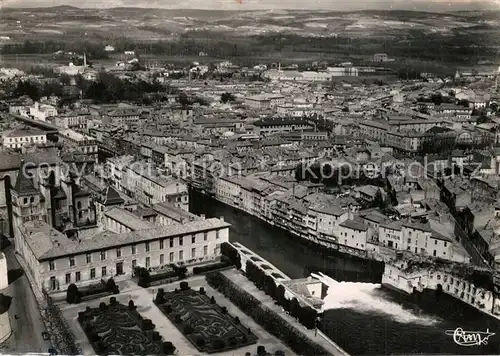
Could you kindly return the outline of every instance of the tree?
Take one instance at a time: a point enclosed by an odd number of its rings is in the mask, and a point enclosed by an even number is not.
[[[373,202],[373,206],[377,207],[381,209],[385,209],[387,206],[386,202],[382,194],[380,189],[378,189],[375,195]]]
[[[191,102],[188,97],[186,93],[184,92],[180,92],[177,98],[177,102],[183,106],[184,107],[191,105]]]
[[[76,304],[80,302],[80,294],[78,288],[75,284],[70,284],[67,290],[67,297],[66,299],[69,304]]]
[[[235,100],[235,98],[233,94],[226,92],[221,95],[221,102],[224,103],[231,102]]]

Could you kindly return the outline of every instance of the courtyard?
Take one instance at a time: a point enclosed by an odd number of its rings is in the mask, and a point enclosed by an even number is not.
[[[160,309],[184,334],[200,352],[211,353],[241,348],[253,344],[257,343],[257,337],[241,323],[239,317],[234,317],[229,314],[226,307],[222,307],[218,305],[216,299],[207,295],[203,287],[198,291],[191,289],[185,281],[185,285],[181,285],[181,290],[165,293],[161,290],[157,293],[155,303]]]
[[[118,282],[120,289],[120,294],[115,295],[116,301],[126,307],[131,299],[136,306],[136,310],[143,319],[150,319],[154,325],[154,329],[162,338],[162,342],[171,342],[176,349],[176,355],[199,355],[208,353],[199,351],[197,348],[169,318],[163,314],[153,301],[158,293],[159,288],[163,288],[166,294],[172,292],[176,289],[181,290],[179,282],[146,289],[140,287],[132,280]],[[200,287],[204,288],[207,296],[213,296],[219,306],[227,308],[227,313],[233,318],[238,317],[245,329],[250,329],[251,333],[257,338],[257,342],[251,345],[238,347],[237,354],[244,355],[248,352],[252,355],[256,355],[258,345],[264,346],[269,353],[273,354],[277,351],[282,351],[287,355],[295,355],[287,346],[283,345],[281,341],[265,331],[256,323],[237,308],[221,294],[207,285],[204,276],[196,276],[186,280],[192,289],[198,291]],[[93,355],[97,353],[78,321],[78,313],[86,310],[87,307],[98,308],[102,301],[109,305],[110,297],[103,298],[89,301],[78,304],[68,304],[62,301],[58,303],[62,311],[64,317],[68,322],[77,342],[80,346],[84,355]],[[223,351],[216,354],[223,356],[234,356],[236,351]]]
[[[160,354],[162,350],[161,336],[154,329],[154,325],[151,320],[142,318],[132,303],[128,307],[119,303],[112,297],[109,305],[102,301],[97,309],[88,307],[85,311],[79,312],[78,316],[78,320],[88,339],[97,353],[103,353],[115,355],[147,355]]]

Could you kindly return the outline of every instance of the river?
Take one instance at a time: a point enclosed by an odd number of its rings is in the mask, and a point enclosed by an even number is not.
[[[193,191],[190,197],[190,208],[193,213],[204,214],[208,217],[222,217],[232,225],[230,229],[230,241],[241,243],[271,262],[292,278],[299,278],[315,274],[329,286],[328,293],[325,299],[324,317],[320,329],[349,353],[354,355],[425,354],[500,354],[500,322],[445,294],[438,295],[433,291],[427,291],[418,295],[406,296],[380,286],[381,272],[380,263],[360,260],[343,255],[327,253],[298,241],[283,230],[273,227],[258,219]],[[451,336],[446,334],[446,330],[454,330],[460,327],[468,331],[489,331],[497,334],[490,337],[487,344],[467,347],[457,345]]]

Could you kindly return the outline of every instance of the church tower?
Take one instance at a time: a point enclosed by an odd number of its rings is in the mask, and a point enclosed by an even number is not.
[[[44,210],[42,208],[40,192],[35,187],[33,183],[33,178],[29,176],[31,173],[26,171],[24,164],[24,161],[22,161],[17,177],[15,186],[11,189],[12,205],[12,211],[14,234],[16,246],[16,251],[20,245],[20,227],[27,222],[37,220],[44,220],[45,218]]]

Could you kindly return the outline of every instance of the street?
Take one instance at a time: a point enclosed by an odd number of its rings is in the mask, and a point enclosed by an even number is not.
[[[9,351],[21,354],[31,352],[46,353],[51,344],[47,341],[43,340],[42,333],[45,329],[35,298],[27,278],[24,274],[14,273],[17,278],[9,284],[8,288],[0,292],[12,297],[12,302],[9,312],[10,321],[13,332],[11,336],[4,344],[0,345],[0,352],[4,352]],[[7,260],[8,270],[18,272],[21,268],[15,257],[13,245],[3,250]],[[18,319],[14,318],[16,314]]]

